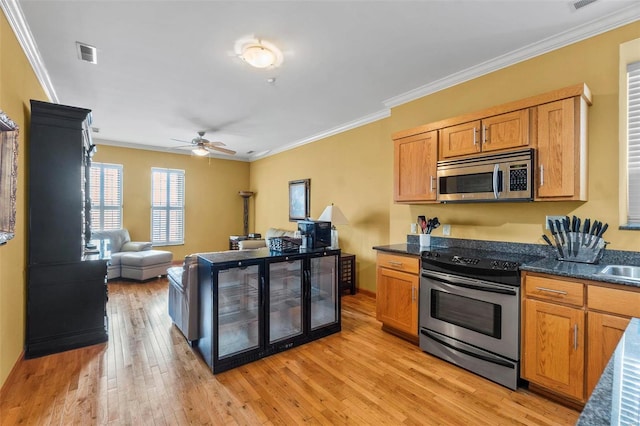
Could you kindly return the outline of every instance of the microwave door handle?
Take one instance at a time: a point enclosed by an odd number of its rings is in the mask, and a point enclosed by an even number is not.
[[[493,190],[495,199],[499,199],[499,187],[498,189],[499,183],[499,178],[498,180],[499,174],[499,168],[500,168],[499,164],[495,164],[494,166],[493,175]]]

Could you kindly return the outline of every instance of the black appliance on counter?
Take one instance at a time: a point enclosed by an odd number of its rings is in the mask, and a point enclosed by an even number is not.
[[[298,229],[301,235],[303,248],[312,249],[331,247],[331,222],[325,221],[304,220],[302,221],[298,221]]]
[[[517,389],[520,373],[520,263],[536,259],[532,256],[454,247],[443,249],[434,249],[421,252],[421,272],[419,317],[420,349],[462,367],[511,389]]]

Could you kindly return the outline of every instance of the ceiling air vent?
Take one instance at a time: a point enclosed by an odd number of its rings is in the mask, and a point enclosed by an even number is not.
[[[97,49],[93,46],[78,42],[76,43],[78,54],[79,59],[83,61],[89,62],[97,65]]]
[[[597,0],[578,0],[573,3],[573,7],[577,10],[590,4],[596,1]]]

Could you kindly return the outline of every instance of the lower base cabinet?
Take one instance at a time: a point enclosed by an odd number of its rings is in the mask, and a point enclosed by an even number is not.
[[[25,358],[32,358],[108,341],[108,328],[106,310],[107,293],[106,276],[107,268],[106,261],[100,260],[28,266],[27,316]]]
[[[329,251],[283,255],[272,255],[265,249],[248,254],[241,252],[236,256],[258,256],[235,261],[232,254],[222,255],[200,256],[198,265],[199,309],[199,338],[195,344],[197,349],[214,373],[219,373],[340,331],[341,325],[338,267],[339,251]],[[259,252],[265,253],[261,258]]]
[[[524,272],[523,277],[524,295],[522,315],[522,336],[521,377],[545,390],[583,404],[590,396],[632,317],[640,317],[640,288],[592,281],[565,279],[550,275]]]
[[[416,257],[398,255],[383,252],[379,252],[377,256],[376,309],[376,318],[383,323],[384,329],[418,344],[419,276],[420,259]]]

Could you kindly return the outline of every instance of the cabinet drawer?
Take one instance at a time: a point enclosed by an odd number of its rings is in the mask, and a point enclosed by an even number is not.
[[[530,297],[578,306],[584,306],[584,283],[573,282],[531,275],[527,275],[525,281],[525,296]]]
[[[632,317],[640,317],[640,292],[618,289],[614,289],[590,285],[587,289],[587,302],[589,309],[604,311],[610,313]]]
[[[399,255],[382,252],[378,252],[377,257],[377,265],[380,267],[413,273],[414,274],[419,274],[420,264],[420,257],[415,257]]]

